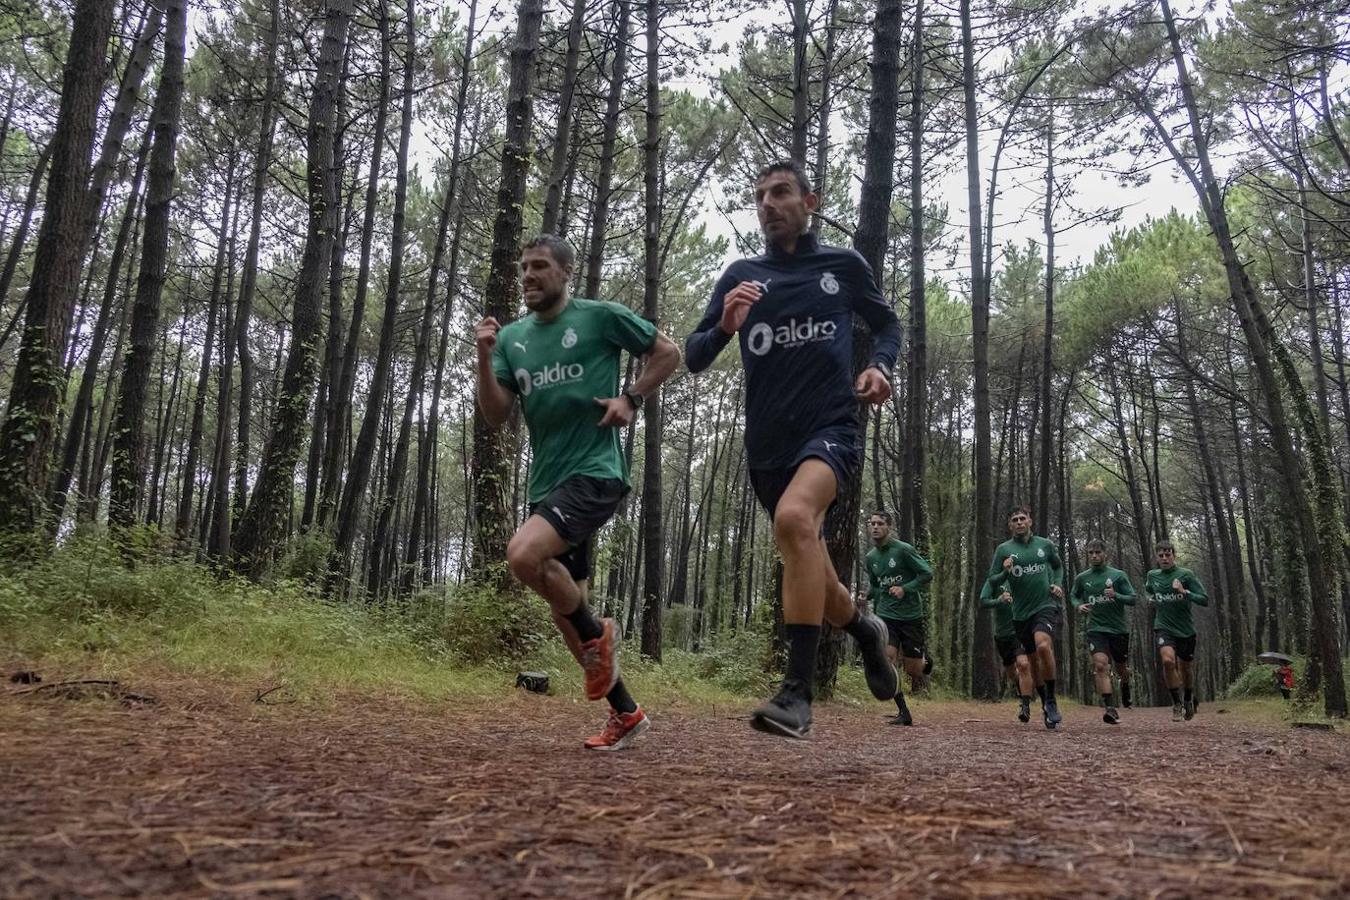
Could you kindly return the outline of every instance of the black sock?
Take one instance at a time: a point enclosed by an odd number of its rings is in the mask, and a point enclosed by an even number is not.
[[[864,621],[860,611],[855,608],[854,613],[850,621],[844,626],[844,630],[857,641],[861,648],[870,648],[877,638],[876,631],[871,625]]]
[[[789,644],[789,655],[787,669],[787,679],[798,683],[808,699],[812,696],[815,674],[817,652],[821,629],[820,625],[788,624],[785,627]]]
[[[1123,678],[1120,683],[1120,693],[1124,704],[1128,706],[1131,702],[1131,693],[1130,682]]]
[[[638,706],[627,690],[621,678],[616,683],[606,696],[607,700],[612,708],[621,713],[634,713]]]
[[[1044,682],[1045,698],[1047,702],[1053,702],[1055,699],[1055,679],[1049,679]]]
[[[898,687],[894,699],[897,704],[897,706],[902,712],[906,707],[903,689]]]
[[[1019,700],[1020,704],[1024,706],[1029,706],[1032,698],[1031,695],[1020,695]]]
[[[1106,707],[1113,707],[1113,697],[1112,693],[1108,692],[1102,694],[1103,704]]]
[[[579,603],[573,613],[564,615],[564,617],[575,629],[583,642],[592,640],[603,635],[603,629],[584,603]]]
[[[1035,685],[1036,692],[1041,701],[1045,702],[1047,696],[1045,687],[1042,683],[1041,685]]]
[[[1194,697],[1193,689],[1188,687],[1184,691],[1184,697],[1187,702],[1193,701]]]
[[[1174,704],[1181,703],[1181,693],[1179,688],[1169,688],[1169,691]]]

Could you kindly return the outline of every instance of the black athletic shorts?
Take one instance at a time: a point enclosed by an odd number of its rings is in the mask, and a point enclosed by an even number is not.
[[[1178,637],[1162,630],[1155,630],[1156,645],[1160,648],[1167,646],[1173,647],[1178,660],[1189,662],[1193,661],[1196,647],[1196,636],[1184,637]]]
[[[1120,634],[1095,631],[1089,631],[1086,636],[1089,652],[1093,654],[1107,654],[1116,664],[1122,664],[1128,661],[1130,637],[1128,634]]]
[[[530,505],[529,512],[542,518],[549,523],[564,541],[569,544],[569,549],[556,558],[566,567],[573,579],[579,581],[589,578],[591,573],[591,545],[593,536],[612,516],[630,488],[620,479],[600,479],[583,475],[577,475],[564,480],[540,501]]]
[[[1018,640],[1027,654],[1032,654],[1036,653],[1035,634],[1038,631],[1054,636],[1060,628],[1061,620],[1061,611],[1059,607],[1046,607],[1034,613],[1028,620],[1014,620],[1014,626]]]
[[[1022,653],[1019,641],[1015,636],[1005,637],[995,636],[994,640],[997,651],[1005,668],[1014,664],[1018,655]]]
[[[924,657],[926,645],[926,627],[923,619],[899,620],[878,616],[887,628],[889,645],[898,649],[903,657],[917,659]]]
[[[791,482],[802,462],[809,458],[817,458],[828,464],[835,474],[838,487],[837,496],[843,493],[844,487],[861,469],[863,456],[862,435],[856,428],[846,427],[821,431],[806,441],[788,466],[769,469],[750,468],[751,484],[756,496],[772,518],[779,501]]]

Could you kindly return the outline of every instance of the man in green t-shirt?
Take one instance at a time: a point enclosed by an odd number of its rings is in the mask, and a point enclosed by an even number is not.
[[[1012,537],[996,549],[986,581],[992,596],[996,590],[1011,606],[1017,639],[1030,659],[1034,680],[1043,687],[1042,702],[1044,722],[1047,729],[1054,730],[1062,719],[1058,710],[1055,692],[1056,670],[1053,636],[1060,629],[1063,570],[1058,549],[1053,543],[1032,533],[1032,519],[1028,507],[1016,506],[1011,510],[1008,522]],[[1022,694],[1024,708],[1029,706],[1029,696]]]
[[[1104,708],[1103,721],[1109,724],[1119,724],[1119,714],[1114,704],[1110,668],[1113,661],[1120,680],[1123,705],[1128,709],[1131,704],[1128,662],[1130,633],[1124,607],[1135,605],[1135,592],[1127,575],[1122,571],[1106,565],[1105,545],[1100,539],[1088,541],[1086,549],[1090,567],[1076,576],[1070,595],[1080,612],[1087,616],[1086,637],[1093,664],[1096,687],[1101,694]]]
[[[1012,615],[1011,595],[1006,588],[998,598],[993,595],[991,586],[987,580],[982,588],[979,600],[981,607],[992,609],[994,621],[994,643],[1004,670],[1005,676],[1017,691],[1019,702],[1018,720],[1024,724],[1030,722],[1030,701],[1033,688],[1043,692],[1043,687],[1035,686],[1029,658],[1017,638]]]
[[[910,675],[912,687],[917,690],[932,667],[926,656],[926,623],[922,590],[932,579],[931,566],[913,546],[890,535],[891,517],[888,512],[877,511],[868,518],[869,533],[874,546],[867,554],[865,562],[870,584],[869,599],[872,611],[886,626],[888,637],[886,655],[893,665],[902,657],[904,671]],[[899,710],[891,724],[910,726],[913,720],[900,685],[894,698]]]
[[[627,466],[620,447],[618,430],[631,422],[644,397],[657,389],[679,364],[679,349],[653,325],[620,304],[570,297],[568,289],[576,258],[571,246],[557,236],[541,235],[525,244],[519,262],[527,315],[503,326],[489,316],[475,326],[478,406],[485,421],[495,429],[507,419],[519,398],[530,437],[532,460],[528,489],[530,514],[507,545],[507,562],[513,574],[549,602],[554,620],[585,671],[586,696],[591,700],[608,699],[612,710],[603,732],[585,741],[586,749],[622,750],[651,724],[619,678],[616,628],[612,619],[597,620],[586,607],[586,588],[590,573],[589,542],[614,512],[629,488]],[[619,390],[620,358],[623,351],[643,359],[642,371],[630,387]]]
[[[1173,720],[1189,720],[1195,716],[1196,708],[1193,686],[1193,663],[1197,643],[1191,605],[1207,606],[1208,598],[1202,583],[1190,570],[1176,565],[1174,545],[1168,540],[1162,540],[1155,545],[1158,567],[1147,574],[1144,589],[1154,609],[1154,633],[1166,680],[1173,702]]]

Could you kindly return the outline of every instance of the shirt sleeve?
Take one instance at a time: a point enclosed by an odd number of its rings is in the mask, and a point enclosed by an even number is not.
[[[1003,601],[995,597],[990,580],[986,580],[982,587],[979,599],[980,606],[984,608],[994,608],[1000,605]]]
[[[1049,555],[1052,575],[1051,584],[1063,585],[1064,578],[1063,563],[1058,549],[1054,544],[1047,541],[1050,549]]]
[[[1071,599],[1078,601],[1082,601],[1083,597],[1083,574],[1080,573],[1075,579],[1071,589],[1070,595]]]
[[[1113,582],[1113,588],[1115,592],[1117,601],[1128,606],[1134,606],[1136,602],[1137,596],[1135,591],[1129,578],[1125,573],[1121,572],[1115,578]]]
[[[932,572],[930,564],[919,554],[917,550],[911,547],[906,551],[909,565],[915,573],[913,579],[901,584],[906,594],[920,590],[932,580]]]
[[[1201,606],[1208,606],[1208,596],[1203,585],[1198,578],[1193,572],[1187,571],[1184,578],[1181,579],[1184,587],[1189,591],[1189,598],[1192,603]]]
[[[491,360],[493,373],[497,382],[514,393],[518,393],[518,386],[515,378],[506,356],[504,343],[501,339],[501,335],[499,331],[497,341],[492,351]]]
[[[901,338],[901,329],[896,313],[879,288],[875,274],[865,259],[855,251],[852,255],[855,260],[855,290],[851,291],[852,311],[862,317],[872,331],[873,337],[873,351],[870,365],[881,365],[888,373],[892,370],[898,357]]]
[[[603,304],[609,314],[606,318],[605,336],[608,341],[636,356],[644,355],[651,351],[657,337],[657,329],[655,325],[620,303],[610,301]]]
[[[994,589],[1003,585],[1007,577],[1007,572],[1003,569],[1001,555],[997,548],[986,579],[985,587],[992,596]]]
[[[1152,572],[1150,572],[1145,576],[1144,591],[1151,599],[1155,592],[1152,580]]]
[[[694,330],[685,340],[685,361],[689,371],[696,373],[706,369],[734,337],[721,330],[720,324],[723,310],[723,298],[739,281],[728,268],[718,280],[704,315]]]

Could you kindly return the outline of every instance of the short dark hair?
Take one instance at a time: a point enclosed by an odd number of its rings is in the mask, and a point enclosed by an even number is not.
[[[1014,504],[1009,510],[1008,515],[1008,519],[1019,513],[1025,514],[1030,518],[1032,517],[1031,510],[1026,504]]]
[[[1086,543],[1085,548],[1088,551],[1099,550],[1104,552],[1106,548],[1103,540],[1096,538],[1090,540]]]
[[[1166,550],[1171,551],[1175,554],[1175,548],[1172,542],[1168,539],[1161,539],[1155,545],[1155,552]]]
[[[540,233],[523,244],[522,251],[539,248],[548,249],[558,264],[564,268],[574,267],[576,257],[575,252],[569,242],[559,236],[549,233]]]
[[[780,172],[786,172],[793,175],[803,195],[813,192],[812,185],[801,164],[791,159],[781,159],[772,162],[760,169],[756,176],[755,183],[757,184],[772,174]]]
[[[892,524],[892,518],[889,512],[881,510],[876,510],[869,515],[869,518],[874,517],[881,517],[888,526]]]

